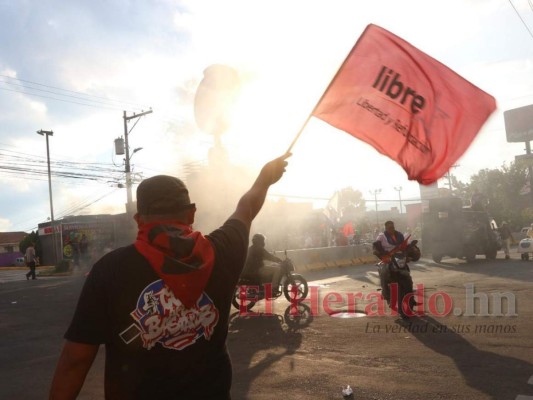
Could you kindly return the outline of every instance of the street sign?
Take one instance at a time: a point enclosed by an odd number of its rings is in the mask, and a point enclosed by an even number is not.
[[[533,140],[533,105],[528,105],[520,108],[504,111],[504,117],[506,134],[507,138],[507,142],[527,142]]]
[[[526,154],[515,156],[515,162],[518,166],[525,167],[523,168],[533,166],[533,153],[529,154]]]

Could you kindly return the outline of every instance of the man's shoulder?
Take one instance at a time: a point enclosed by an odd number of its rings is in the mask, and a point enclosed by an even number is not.
[[[94,266],[101,265],[119,265],[123,263],[130,263],[142,259],[142,257],[133,244],[131,244],[126,246],[120,247],[110,251],[103,255],[97,262]]]
[[[225,221],[223,225],[209,234],[210,235],[220,230],[236,230],[242,232],[248,232],[248,229],[244,223],[237,219],[233,218]]]
[[[248,239],[249,231],[245,224],[241,221],[236,219],[228,219],[222,226],[208,234],[207,238],[215,245],[220,242],[225,242],[228,240],[232,240],[241,241],[246,240],[246,246],[248,245],[247,241]]]
[[[210,241],[215,251],[215,258],[218,263],[233,265],[236,270],[239,274],[245,261],[247,252],[249,231],[246,225],[238,219],[229,219],[224,224],[224,225],[207,235],[208,240]]]

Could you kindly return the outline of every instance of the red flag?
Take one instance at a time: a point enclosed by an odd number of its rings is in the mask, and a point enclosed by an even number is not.
[[[402,166],[410,179],[428,185],[442,177],[466,150],[496,106],[494,98],[469,82],[444,65],[383,28],[370,24],[365,30],[351,51],[314,110],[312,115],[370,144],[383,154],[394,160]]]
[[[343,227],[343,229],[342,230],[345,237],[349,237],[351,234],[353,237],[354,232],[352,224],[352,222],[347,222]]]

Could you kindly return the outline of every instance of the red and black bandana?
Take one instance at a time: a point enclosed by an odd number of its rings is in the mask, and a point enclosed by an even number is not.
[[[137,238],[134,244],[137,250],[147,259],[154,270],[175,295],[187,308],[191,308],[200,297],[211,274],[214,263],[214,250],[211,242],[199,232],[193,232],[190,226],[170,221],[159,221],[140,225]]]

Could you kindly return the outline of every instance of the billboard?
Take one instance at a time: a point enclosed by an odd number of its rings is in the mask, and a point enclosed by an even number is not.
[[[507,139],[507,142],[527,142],[533,140],[533,105],[529,105],[522,107],[505,111],[504,113],[505,127]]]
[[[114,226],[112,222],[108,221],[98,221],[100,222],[78,223],[68,223],[62,224],[62,236],[63,258],[78,261],[78,257],[85,258],[91,258],[91,254],[100,255],[114,248]]]

